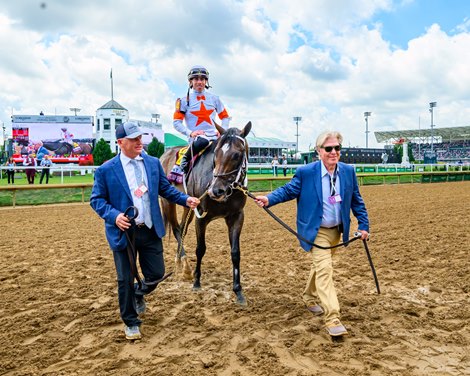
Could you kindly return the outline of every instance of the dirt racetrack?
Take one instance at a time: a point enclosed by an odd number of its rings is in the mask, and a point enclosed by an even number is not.
[[[342,341],[332,341],[325,333],[320,319],[312,316],[304,307],[300,298],[310,265],[310,255],[301,251],[296,240],[250,200],[247,204],[242,242],[242,282],[249,305],[245,308],[235,305],[231,285],[231,267],[225,223],[220,219],[209,226],[208,249],[203,262],[202,291],[193,293],[191,283],[178,277],[166,281],[150,296],[142,328],[144,339],[133,343],[125,340],[118,310],[113,260],[105,240],[103,223],[86,204],[0,209],[3,226],[0,269],[1,293],[0,318],[0,375],[386,375],[470,375],[470,182],[361,187],[371,220],[371,238],[369,245],[381,285],[382,295],[377,295],[365,252],[359,241],[335,254],[335,279],[342,310],[342,320],[351,334]],[[273,210],[292,226],[295,222],[295,201],[276,206]],[[165,239],[167,271],[175,269],[173,259],[176,242]],[[185,241],[194,266],[194,230],[192,226]]]

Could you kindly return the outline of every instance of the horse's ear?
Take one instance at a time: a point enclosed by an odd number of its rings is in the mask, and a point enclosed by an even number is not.
[[[245,138],[246,138],[246,136],[250,133],[252,126],[252,124],[250,120],[245,126],[243,130],[242,131],[242,137]]]
[[[214,120],[214,124],[216,128],[220,135],[224,134],[226,131],[225,129],[216,122]]]

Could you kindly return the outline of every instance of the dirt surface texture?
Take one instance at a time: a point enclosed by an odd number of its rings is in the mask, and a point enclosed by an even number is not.
[[[332,340],[325,331],[322,320],[305,309],[301,297],[311,264],[310,254],[301,250],[296,239],[249,199],[245,213],[245,223],[241,238],[242,258],[241,262],[242,282],[248,304],[245,308],[235,304],[232,289],[232,272],[227,232],[223,219],[209,224],[207,239],[208,248],[203,262],[200,292],[192,292],[192,283],[178,274],[165,281],[147,299],[147,312],[143,315],[142,340],[132,342],[125,339],[118,309],[115,271],[111,252],[104,237],[104,223],[87,204],[78,204],[0,209],[3,225],[0,272],[0,375],[317,375],[470,375],[470,182],[361,187],[361,191],[368,208],[371,224],[370,249],[382,291],[378,296],[365,251],[360,240],[334,254],[335,282],[342,310],[342,321],[350,333],[341,340]],[[292,201],[274,207],[273,211],[289,224],[295,227],[296,202]],[[167,271],[175,270],[176,240],[165,237],[164,242]],[[192,225],[185,240],[191,264],[195,264],[195,233]]]

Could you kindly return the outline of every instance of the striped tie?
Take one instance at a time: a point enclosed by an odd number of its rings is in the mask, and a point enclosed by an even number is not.
[[[148,228],[152,228],[152,223],[150,209],[150,203],[148,190],[147,192],[143,194],[142,199],[143,212],[144,218],[144,222]],[[144,184],[144,182],[141,168],[136,160],[131,160],[130,162],[134,168],[135,176],[138,188]]]

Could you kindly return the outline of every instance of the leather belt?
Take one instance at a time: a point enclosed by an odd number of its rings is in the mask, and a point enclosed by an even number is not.
[[[337,225],[337,226],[330,227],[320,226],[320,228],[329,229],[337,229],[339,230],[341,225]]]
[[[146,227],[146,224],[144,223],[138,223],[140,224],[136,224],[137,229],[138,228],[142,228]]]

